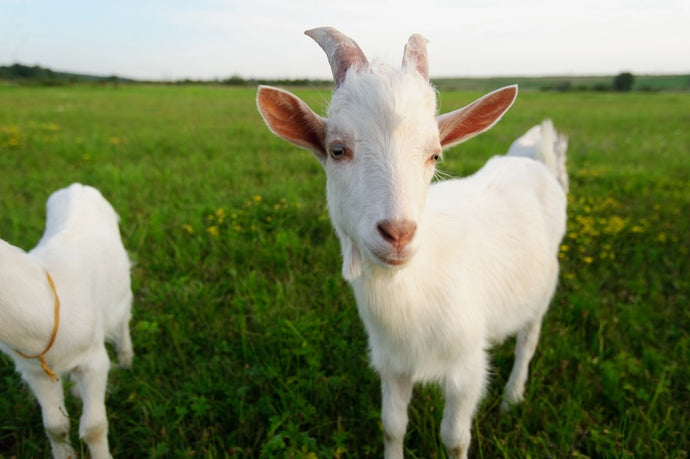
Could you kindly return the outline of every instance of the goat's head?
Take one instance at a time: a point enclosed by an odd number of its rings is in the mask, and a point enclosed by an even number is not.
[[[402,68],[394,69],[376,62],[370,64],[357,44],[351,39],[331,28],[320,28],[305,32],[326,51],[336,85],[326,119],[317,115],[302,101],[292,94],[279,89],[263,86],[258,89],[257,106],[266,123],[275,134],[301,147],[311,150],[324,167],[327,175],[327,198],[332,221],[342,245],[344,259],[343,274],[349,281],[359,276],[363,257],[381,267],[403,266],[416,253],[423,228],[420,223],[426,200],[426,193],[443,149],[461,142],[492,127],[513,103],[517,93],[515,85],[488,94],[464,108],[436,117],[436,93],[429,83],[426,47],[426,39],[419,35],[412,35],[405,47]]]

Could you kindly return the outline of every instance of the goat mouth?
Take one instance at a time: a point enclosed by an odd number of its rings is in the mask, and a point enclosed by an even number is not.
[[[371,245],[365,244],[364,248],[370,259],[377,265],[383,268],[398,268],[410,262],[416,252],[415,248],[410,245],[403,247],[395,247],[383,245]]]
[[[408,259],[393,259],[387,258],[389,259],[380,259],[386,264],[392,266],[400,266],[406,263]]]
[[[410,257],[405,254],[385,254],[374,252],[374,255],[377,260],[387,266],[393,267],[397,267],[401,266],[405,264],[409,261]]]

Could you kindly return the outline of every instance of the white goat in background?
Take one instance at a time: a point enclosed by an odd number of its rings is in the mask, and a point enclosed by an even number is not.
[[[521,156],[528,157],[543,162],[554,175],[567,193],[569,188],[569,180],[566,166],[567,158],[568,139],[566,135],[557,132],[554,127],[553,122],[549,119],[545,119],[540,125],[536,125],[532,127],[522,136],[514,141],[511,145],[507,154],[511,156]]]
[[[53,456],[57,458],[76,457],[69,439],[69,420],[64,401],[63,387],[57,375],[70,374],[75,381],[83,404],[79,433],[88,446],[92,458],[110,458],[107,435],[108,426],[105,404],[105,393],[110,362],[104,343],[105,339],[117,345],[120,366],[130,366],[134,354],[129,331],[132,297],[130,285],[130,261],[120,238],[117,214],[97,189],[77,184],[51,194],[47,202],[46,229],[38,245],[28,253],[0,239],[0,349],[13,359],[18,371],[31,388],[41,406],[44,426],[51,445]]]
[[[489,345],[517,332],[516,361],[504,393],[506,405],[521,401],[529,363],[537,344],[541,323],[557,284],[559,243],[565,231],[566,201],[563,189],[543,164],[529,159],[503,156],[490,160],[483,169],[468,178],[430,185],[441,151],[490,128],[514,102],[518,87],[510,86],[491,93],[461,109],[436,117],[436,94],[429,81],[425,38],[414,34],[407,43],[400,71],[377,62],[369,63],[356,42],[330,27],[305,32],[326,51],[336,83],[327,119],[315,114],[304,102],[289,92],[265,86],[258,88],[257,105],[267,125],[276,135],[313,152],[326,171],[328,204],[332,223],[341,242],[344,276],[354,289],[358,310],[368,333],[371,362],[382,378],[382,415],[386,457],[402,457],[408,405],[415,382],[437,381],[446,393],[441,435],[451,457],[467,457],[473,414],[482,396],[487,376],[487,350]]]

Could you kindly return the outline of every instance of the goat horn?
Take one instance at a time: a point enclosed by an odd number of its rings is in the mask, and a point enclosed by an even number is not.
[[[368,66],[368,61],[361,49],[353,40],[332,27],[321,27],[306,31],[305,34],[316,41],[326,54],[333,73],[333,77],[337,87],[343,83],[347,70],[351,67],[360,70]]]
[[[428,59],[426,45],[429,42],[426,38],[419,34],[414,34],[409,39],[405,46],[404,51],[402,66],[404,68],[408,66],[413,65],[420,74],[422,76],[428,81],[429,80]]]

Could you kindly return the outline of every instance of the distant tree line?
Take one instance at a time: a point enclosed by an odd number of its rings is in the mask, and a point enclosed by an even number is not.
[[[29,80],[50,82],[57,79],[57,76],[55,72],[49,69],[38,66],[27,66],[19,64],[12,64],[14,65],[0,67],[0,78],[6,80]]]
[[[638,78],[630,72],[622,72],[608,81],[604,78],[594,77],[590,79],[586,77],[570,79],[564,79],[558,82],[542,85],[539,89],[547,91],[591,91],[606,92],[610,91],[621,92],[629,92],[633,91],[648,92],[665,90],[678,91],[686,91],[690,90],[690,75],[677,75],[643,76]]]
[[[90,82],[114,84],[131,81],[132,80],[123,79],[116,76],[101,77],[60,72],[56,72],[50,69],[35,65],[29,66],[16,63],[8,66],[0,66],[0,80],[15,82],[22,84],[43,85],[49,86],[73,84],[83,82]]]
[[[587,85],[573,86],[569,79],[551,86],[545,86],[540,89],[544,90],[549,90],[568,91],[572,90],[591,91],[608,91],[627,92],[632,91],[635,78],[632,73],[624,72],[614,77],[610,83],[600,82]],[[238,86],[244,86],[260,84],[268,84],[282,86],[327,86],[333,83],[329,80],[291,79],[263,80],[257,79],[244,79],[239,76],[235,75],[229,78],[215,81],[217,83],[225,85]],[[184,80],[176,83],[180,84],[199,83],[205,83],[202,81]]]
[[[569,79],[565,79],[557,83],[542,86],[541,90],[547,91],[552,90],[563,92],[576,91],[590,91],[605,92],[609,91],[624,92],[628,92],[632,91],[635,78],[633,74],[629,72],[625,72],[617,75],[608,82],[600,79],[590,82],[577,81],[574,83]]]
[[[261,84],[284,86],[327,87],[333,84],[331,80],[293,79],[246,79],[236,74],[224,79],[204,80],[187,79],[168,82],[135,80],[112,76],[106,77],[59,72],[38,66],[29,66],[16,63],[8,66],[0,66],[0,81],[8,81],[20,84],[35,85],[64,85],[84,83],[114,86],[127,83],[148,84],[205,85],[211,84],[233,86],[254,86]],[[521,87],[535,90],[568,92],[573,91],[627,92],[632,91],[657,91],[661,90],[682,91],[690,91],[690,75],[643,76],[638,79],[631,72],[622,72],[611,79],[604,77],[553,77],[519,78]],[[432,81],[439,87],[446,87],[457,90],[468,89],[476,89],[476,84],[493,83],[495,78],[456,79],[451,78]]]
[[[117,85],[121,83],[158,84],[177,84],[181,85],[198,84],[215,84],[235,86],[248,86],[260,84],[267,84],[291,86],[324,86],[332,84],[332,81],[303,79],[277,79],[273,80],[263,79],[245,79],[239,76],[235,75],[225,79],[203,80],[184,79],[171,82],[134,80],[115,76],[106,77],[59,72],[39,66],[30,66],[16,63],[8,66],[0,66],[0,81],[8,81],[30,85],[66,85],[80,83],[110,84]]]
[[[234,75],[226,79],[204,80],[198,80],[186,79],[173,82],[173,84],[216,84],[232,86],[254,86],[258,84],[281,86],[307,86],[311,87],[316,86],[328,86],[334,83],[330,80],[298,79],[258,79],[254,78],[246,79],[238,75]]]

